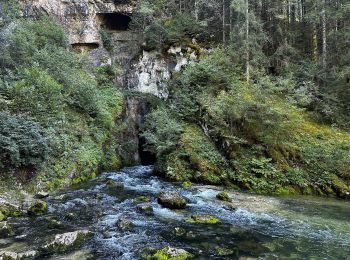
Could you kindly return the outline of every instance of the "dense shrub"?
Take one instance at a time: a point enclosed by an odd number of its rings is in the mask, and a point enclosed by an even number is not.
[[[36,122],[28,118],[18,115],[12,115],[6,112],[0,112],[0,168],[5,169],[9,169],[25,167],[30,167],[39,168],[47,157],[48,153],[48,146],[46,138],[45,139],[43,128]]]

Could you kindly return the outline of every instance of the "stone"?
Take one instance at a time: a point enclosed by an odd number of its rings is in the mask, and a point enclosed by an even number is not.
[[[149,215],[153,214],[153,207],[149,204],[142,204],[137,206],[138,211],[147,215]]]
[[[178,236],[182,236],[186,234],[186,229],[185,229],[181,227],[175,227],[174,230],[175,235]]]
[[[216,254],[219,256],[229,256],[233,255],[238,251],[230,248],[223,247],[219,247],[217,248],[216,249]]]
[[[150,200],[150,197],[146,196],[140,196],[135,199],[134,200],[135,203],[150,202],[151,198]]]
[[[49,197],[49,193],[45,192],[38,192],[35,196],[36,199],[43,199]]]
[[[22,209],[18,206],[10,203],[8,202],[3,201],[1,202],[0,203],[0,221],[5,220],[9,217],[17,217],[22,215],[23,213]]]
[[[185,218],[185,221],[195,223],[199,223],[214,224],[219,222],[220,220],[216,217],[212,215],[206,214],[194,214],[189,217]]]
[[[171,209],[183,209],[185,208],[187,203],[186,199],[176,192],[167,192],[163,191],[165,192],[161,192],[157,195],[158,203],[164,207]]]
[[[110,179],[106,181],[106,185],[108,188],[115,189],[119,189],[117,188],[123,189],[124,187],[124,185],[122,183],[113,181],[113,180]]]
[[[12,227],[7,221],[2,221],[4,222],[0,222],[0,238],[5,238],[10,236],[14,234]]]
[[[30,206],[28,210],[28,214],[32,216],[39,216],[45,214],[47,211],[47,203],[45,201],[41,200],[35,200],[31,206]]]
[[[50,229],[58,229],[63,227],[62,223],[55,217],[54,216],[50,216],[45,218],[45,222],[47,223],[47,227]]]
[[[216,196],[216,198],[222,201],[231,202],[232,202],[232,200],[227,192],[219,192]]]
[[[124,218],[120,218],[119,220],[118,218],[117,225],[119,229],[124,231],[129,230],[131,230],[134,226],[133,222],[131,220]]]
[[[67,251],[77,246],[78,246],[83,242],[89,238],[93,236],[93,233],[87,230],[80,230],[61,234],[57,234],[52,241],[42,247],[43,252],[56,253],[62,253]]]
[[[192,186],[192,183],[188,181],[186,181],[182,183],[182,185],[184,188],[188,188]]]
[[[150,259],[161,260],[183,260],[192,259],[194,256],[192,254],[187,251],[183,249],[175,248],[168,246],[160,249],[149,248],[145,249],[141,252],[140,258],[146,260]]]

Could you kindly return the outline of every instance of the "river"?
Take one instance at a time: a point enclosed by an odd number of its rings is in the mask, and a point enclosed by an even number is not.
[[[8,220],[16,232],[12,237],[0,240],[0,250],[25,250],[38,248],[56,234],[88,228],[95,235],[73,251],[66,254],[45,256],[46,259],[138,259],[141,251],[147,248],[159,248],[169,246],[185,249],[195,255],[196,259],[335,259],[350,259],[350,203],[342,200],[310,197],[272,197],[234,191],[230,192],[233,203],[222,202],[216,199],[216,195],[221,189],[217,187],[196,185],[186,188],[166,181],[152,174],[152,166],[140,166],[122,169],[118,172],[101,174],[97,178],[51,194],[47,201],[49,210],[46,215],[35,218],[25,216]],[[190,201],[185,210],[175,211],[163,208],[157,203],[156,194],[162,190],[179,192]],[[216,215],[221,221],[216,224],[200,224],[185,222],[184,218],[196,213]],[[138,204],[148,196],[154,212],[149,214],[138,211]],[[124,229],[117,225],[121,218],[134,225],[129,229]],[[108,180],[115,181],[116,186],[107,185]],[[57,220],[55,225],[47,221],[49,219]]]

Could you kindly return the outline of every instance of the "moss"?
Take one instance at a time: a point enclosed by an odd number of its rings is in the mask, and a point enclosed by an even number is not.
[[[140,196],[135,199],[134,200],[135,203],[138,204],[136,203],[150,202],[151,198],[148,196]]]
[[[216,250],[216,254],[219,256],[229,256],[235,254],[236,250],[230,248],[222,247],[218,247]]]
[[[28,214],[32,216],[39,216],[45,214],[47,211],[47,203],[45,201],[41,200],[37,200],[29,207],[28,212]]]
[[[206,214],[194,214],[189,217],[185,218],[186,223],[187,222],[196,223],[215,224],[221,221],[216,217],[212,215]]]
[[[228,202],[232,202],[232,200],[227,192],[219,192],[216,196],[217,199]]]
[[[284,186],[286,187],[281,187],[276,190],[276,193],[280,195],[293,195],[300,194],[300,193],[295,187],[291,186]]]
[[[157,251],[156,251],[152,258],[152,259],[163,260],[183,260],[192,259],[193,257],[194,256],[190,253],[186,251],[181,249],[177,249],[169,247],[166,247]]]
[[[7,217],[17,217],[22,215],[23,213],[23,212],[19,206],[13,205],[9,203],[1,203],[0,206],[0,221],[7,219]]]
[[[192,186],[192,183],[189,181],[184,181],[182,184],[182,185],[184,188],[188,188]]]
[[[332,182],[332,186],[334,190],[338,195],[338,196],[343,197],[350,197],[350,186],[346,185],[346,183],[337,176],[334,174],[332,175],[331,176]]]

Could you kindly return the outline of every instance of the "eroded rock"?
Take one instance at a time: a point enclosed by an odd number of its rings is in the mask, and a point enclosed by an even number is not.
[[[78,231],[70,232],[56,235],[54,239],[49,243],[45,245],[42,249],[46,252],[53,253],[62,253],[67,251],[79,245],[87,239],[93,236],[93,233],[87,230],[80,230]]]
[[[183,209],[185,208],[187,203],[186,199],[176,192],[169,192],[163,191],[165,192],[160,192],[157,196],[158,203],[164,207],[171,209]]]

